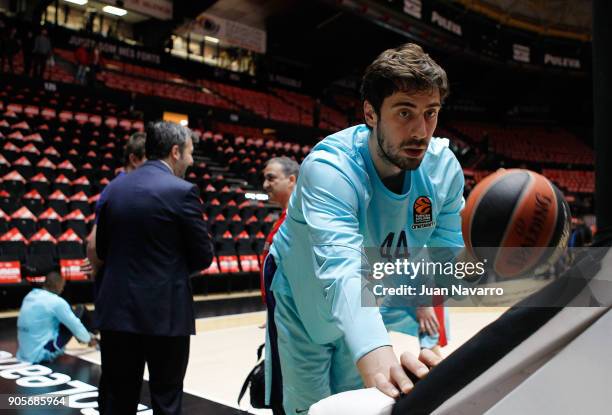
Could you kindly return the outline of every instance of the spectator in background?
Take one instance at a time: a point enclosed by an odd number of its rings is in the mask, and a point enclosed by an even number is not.
[[[315,128],[319,128],[320,121],[321,107],[321,102],[320,98],[316,98],[314,105],[313,112],[313,127]]]
[[[81,84],[86,84],[86,79],[87,73],[89,70],[89,52],[85,46],[83,41],[80,45],[75,52],[75,58],[77,65],[77,71],[75,77],[76,81]]]
[[[130,94],[130,98],[129,111],[132,117],[135,118],[142,118],[142,115],[138,117],[136,106],[138,94],[134,91],[133,90]]]
[[[37,78],[43,78],[44,80],[45,71],[48,59],[52,56],[52,46],[46,29],[42,27],[40,34],[35,38],[34,42],[34,46],[32,51],[33,57],[33,76]]]
[[[118,177],[131,172],[139,167],[147,160],[145,154],[145,145],[146,137],[145,133],[138,132],[131,135],[124,147],[123,161],[124,169],[116,176]],[[102,191],[96,204],[95,213],[94,225],[91,232],[87,238],[87,258],[82,269],[83,272],[94,277],[98,272],[103,264],[96,254],[96,235],[99,212],[99,208],[106,200],[110,183]],[[95,293],[98,287],[96,285]]]
[[[0,72],[4,72],[5,62],[7,58],[7,52],[6,48],[7,42],[11,29],[11,27],[5,25],[3,21],[0,19],[1,24],[0,25]]]
[[[21,43],[23,54],[23,74],[29,76],[31,75],[32,63],[32,56],[34,45],[34,40],[35,40],[33,32],[31,28],[27,28],[22,34],[22,38]]]
[[[91,346],[97,345],[97,340],[88,330],[90,324],[87,310],[81,305],[73,311],[67,302],[60,296],[65,286],[65,280],[57,271],[51,271],[47,275],[42,289],[35,288],[26,295],[21,305],[17,323],[18,329],[18,346],[17,359],[34,363],[53,360],[64,352],[64,347],[74,335],[80,343],[87,343]]]
[[[17,33],[17,29],[15,27],[11,27],[5,33],[2,38],[1,57],[1,64],[0,71],[4,73],[5,64],[5,60],[8,64],[10,74],[11,73],[15,73],[14,65],[14,61],[16,56],[19,52],[21,48],[21,43],[18,37]]]
[[[89,62],[89,85],[95,88],[97,80],[96,78],[98,73],[102,67],[102,60],[101,51],[99,46],[100,45],[96,43],[91,51]]]
[[[149,371],[149,387],[154,414],[180,414],[182,406],[183,382],[189,358],[190,335],[195,334],[193,299],[190,276],[208,267],[213,260],[213,246],[203,217],[204,211],[197,186],[182,179],[187,169],[193,162],[193,142],[190,130],[177,124],[166,122],[157,122],[147,125],[145,143],[147,162],[133,172],[117,179],[109,186],[106,200],[100,203],[96,239],[96,253],[104,263],[104,271],[97,276],[101,281],[95,304],[96,321],[101,333],[101,361],[102,371],[98,403],[101,414],[135,414],[138,405],[145,364]]]
[[[569,241],[569,247],[575,248],[589,246],[591,245],[593,237],[590,227],[585,224],[583,219],[579,219],[578,225],[574,228]]]
[[[290,197],[296,184],[299,171],[299,163],[287,157],[276,157],[267,161],[263,173],[263,188],[269,197],[269,201],[280,205],[282,212],[266,239],[263,253],[264,263],[260,275],[262,295],[267,307],[266,362],[265,380],[266,384],[266,403],[270,405],[274,414],[283,414],[282,401],[282,383],[279,359],[276,344],[277,333],[274,321],[274,312],[275,302],[270,288],[272,281],[264,279],[264,275],[274,275],[263,273],[267,256],[275,234],[285,219]],[[268,341],[269,337],[275,341]]]
[[[84,25],[85,29],[85,32],[90,34],[94,32],[93,28],[94,26],[94,21],[97,16],[97,11],[93,9],[89,9],[91,10],[87,10],[83,16]]]
[[[282,210],[280,216],[273,226],[266,239],[263,253],[264,263],[274,236],[276,232],[285,219],[290,196],[295,186],[299,172],[299,164],[295,161],[287,157],[276,157],[271,159],[266,162],[263,172],[263,189],[267,194],[270,202],[280,205]],[[266,296],[266,286],[263,279],[263,270],[261,276],[261,285],[262,295],[265,302]]]

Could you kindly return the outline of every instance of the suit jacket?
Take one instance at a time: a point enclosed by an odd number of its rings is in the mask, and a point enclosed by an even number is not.
[[[195,333],[193,302],[190,275],[209,266],[213,258],[213,246],[203,216],[203,206],[196,186],[175,176],[165,164],[158,160],[152,160],[130,173],[117,178],[108,186],[107,196],[100,207],[96,240],[98,256],[106,263],[95,302],[96,322],[100,329],[164,336],[183,336]]]

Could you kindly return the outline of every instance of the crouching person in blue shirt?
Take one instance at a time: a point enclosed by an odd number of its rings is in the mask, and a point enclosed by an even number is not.
[[[17,323],[18,329],[18,347],[17,358],[24,361],[35,363],[53,360],[64,352],[64,347],[74,335],[80,343],[87,343],[91,347],[97,343],[96,338],[85,328],[88,323],[87,310],[81,305],[74,312],[67,301],[60,296],[65,286],[65,280],[58,272],[52,271],[46,277],[45,283],[41,289],[36,288],[26,295],[22,303]]]

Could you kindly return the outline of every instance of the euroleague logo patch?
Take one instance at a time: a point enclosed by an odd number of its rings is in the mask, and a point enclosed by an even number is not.
[[[424,228],[433,227],[435,224],[432,218],[432,203],[430,198],[426,196],[420,196],[415,200],[413,207],[413,222],[412,229],[420,229]]]

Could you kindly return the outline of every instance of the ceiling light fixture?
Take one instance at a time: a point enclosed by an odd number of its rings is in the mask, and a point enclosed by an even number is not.
[[[123,16],[127,14],[127,10],[113,6],[107,5],[102,8],[102,11],[106,13],[118,16]]]

